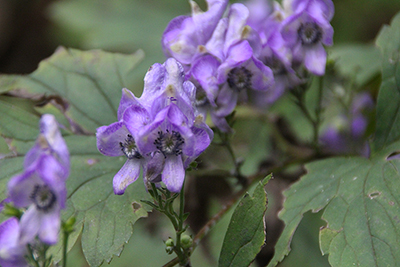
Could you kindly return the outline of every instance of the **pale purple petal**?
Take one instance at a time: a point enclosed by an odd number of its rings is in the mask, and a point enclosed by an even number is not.
[[[127,108],[133,105],[140,105],[137,98],[134,95],[131,91],[125,88],[122,89],[122,94],[118,110],[117,114],[118,116],[118,121],[120,121],[121,120],[124,113]]]
[[[191,17],[181,16],[183,17],[178,17],[172,20],[165,31],[162,38],[162,42],[165,53],[167,56],[171,56],[173,57],[183,64],[190,64],[193,57],[197,51],[197,47],[200,43],[199,41],[199,37],[195,31],[194,32],[195,27],[194,23]]]
[[[141,129],[143,127],[147,125],[151,122],[151,118],[149,112],[148,114],[147,110],[139,106],[131,106],[131,107],[127,109],[125,113],[124,112],[123,120],[126,126],[130,133],[135,133]],[[125,139],[126,137],[124,139],[120,139],[121,141]]]
[[[204,55],[195,61],[192,67],[191,72],[193,76],[199,83],[206,93],[207,98],[211,106],[215,106],[215,99],[218,93],[219,87],[217,83],[216,73],[220,63],[214,56],[210,55]]]
[[[9,199],[13,202],[15,206],[20,208],[29,206],[33,202],[30,198],[30,193],[33,189],[36,184],[41,184],[43,183],[39,177],[34,169],[26,171],[23,173],[13,177],[9,182],[8,185]]]
[[[217,98],[217,102],[218,108],[213,112],[216,116],[220,117],[224,117],[228,115],[233,111],[236,106],[238,98],[238,93],[231,89],[228,85],[229,84],[224,84],[221,89]]]
[[[318,44],[311,48],[310,49],[306,49],[305,54],[305,58],[304,63],[305,61],[305,67],[312,73],[320,76],[324,74],[325,73],[326,57],[327,57],[326,52],[322,44]]]
[[[38,233],[42,223],[42,217],[43,213],[38,211],[35,205],[31,205],[28,209],[23,215],[20,220],[20,242],[24,243],[28,243],[32,242]]]
[[[264,91],[271,90],[274,88],[272,88],[274,84],[274,77],[271,69],[267,66],[257,59],[253,57],[249,62],[247,66],[247,67],[252,73],[252,88],[255,90]]]
[[[210,37],[216,26],[219,20],[222,16],[226,8],[229,1],[227,0],[207,0],[207,5],[208,7],[206,12],[201,11],[197,4],[193,1],[189,1],[192,7],[192,16],[194,23],[196,26],[196,33],[201,36],[200,42],[204,44]]]
[[[120,142],[122,142],[126,139],[129,132],[126,128],[123,122],[115,122],[108,126],[103,126],[98,128],[96,133],[97,141],[97,147],[99,152],[107,156],[120,156],[124,155],[122,151],[120,146]]]
[[[60,218],[60,212],[58,211],[55,211],[51,212],[42,214],[41,219],[41,224],[40,229],[38,233],[38,236],[41,241],[49,245],[54,245],[57,243],[58,239],[58,235],[60,228],[61,221]]]
[[[26,252],[26,244],[19,242],[20,230],[19,224],[18,220],[14,217],[12,217],[1,223],[0,228],[0,265],[4,267],[27,267],[28,265],[26,261],[24,256]]]
[[[155,152],[157,153],[153,153],[153,156],[146,163],[144,167],[144,180],[148,182],[155,182],[161,174],[163,170],[164,166],[165,158],[162,153],[161,153]]]
[[[114,177],[113,182],[114,193],[117,195],[121,195],[124,194],[125,190],[126,190],[127,186],[136,181],[139,176],[140,173],[141,161],[140,159],[128,159],[123,166]]]
[[[169,191],[177,193],[181,190],[185,176],[185,171],[183,165],[181,156],[169,155],[165,160],[164,168],[162,174],[162,180],[163,182],[166,186]]]
[[[206,44],[205,46],[207,51],[222,61],[225,60],[225,55],[223,50],[225,41],[225,37],[228,26],[228,18],[224,18],[219,21],[219,22],[211,38]]]
[[[233,68],[237,67],[241,64],[248,60],[252,57],[253,51],[250,45],[247,41],[241,41],[241,42],[235,45],[230,48],[228,56],[226,60],[222,63],[218,69],[217,75],[217,79],[219,84],[225,83],[227,80],[228,74]]]
[[[247,19],[249,15],[249,11],[245,5],[238,3],[236,3],[231,5],[228,16],[229,21],[229,25],[226,34],[225,38],[224,53],[227,54],[230,47],[234,45],[238,42],[242,40],[242,35],[244,26],[246,25]]]

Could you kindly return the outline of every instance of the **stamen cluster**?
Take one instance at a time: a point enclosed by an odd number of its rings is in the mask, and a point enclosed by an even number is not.
[[[182,145],[183,145],[185,141],[184,140],[179,132],[173,131],[170,133],[168,128],[164,134],[163,130],[158,132],[158,138],[154,141],[154,145],[155,143],[157,149],[163,154],[165,158],[169,155],[174,155],[178,156],[178,155],[182,154]]]

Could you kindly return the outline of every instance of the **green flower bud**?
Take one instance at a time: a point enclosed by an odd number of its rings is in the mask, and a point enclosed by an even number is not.
[[[192,239],[189,235],[185,234],[184,233],[181,237],[181,244],[182,248],[186,249],[190,248],[193,244],[193,240]]]
[[[170,238],[165,241],[166,249],[165,247],[167,254],[169,254],[173,253],[174,246],[174,242],[172,238]]]

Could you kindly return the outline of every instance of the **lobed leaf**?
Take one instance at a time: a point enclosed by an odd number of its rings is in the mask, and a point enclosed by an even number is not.
[[[310,211],[317,212],[324,209],[322,217],[327,223],[326,227],[320,230],[320,247],[323,254],[329,253],[329,261],[332,266],[396,266],[400,259],[400,255],[396,252],[400,251],[400,176],[399,172],[400,162],[397,156],[400,150],[400,110],[400,73],[399,69],[400,49],[400,13],[393,20],[392,25],[383,28],[377,40],[383,54],[382,73],[382,83],[378,97],[376,117],[377,121],[375,137],[373,144],[375,149],[374,153],[370,159],[358,157],[332,158],[305,165],[308,173],[285,192],[286,199],[283,210],[279,214],[280,218],[285,222],[286,226],[275,248],[275,254],[269,266],[274,266],[284,258],[290,251],[290,241],[305,212]]]
[[[335,65],[341,74],[345,76],[351,77],[355,76],[355,81],[357,85],[364,85],[380,73],[381,69],[381,61],[379,60],[381,56],[380,52],[378,48],[372,44],[349,44],[343,45],[335,46],[329,49],[329,57],[335,61]]]
[[[143,57],[143,52],[139,51],[134,54],[126,55],[105,52],[98,50],[89,51],[85,52],[73,49],[66,49],[61,47],[49,58],[42,61],[36,71],[28,75],[0,75],[1,92],[12,91],[16,94],[37,99],[44,96],[58,104],[70,122],[72,130],[76,132],[94,133],[96,128],[102,125],[106,125],[116,121],[118,107],[122,88],[132,89],[133,82],[131,77],[134,68]],[[135,93],[141,94],[141,90]]]
[[[264,217],[267,207],[267,196],[264,187],[271,177],[270,175],[257,185],[252,197],[250,197],[248,193],[246,193],[236,208],[233,214],[226,233],[222,247],[218,265],[219,267],[230,266],[249,266],[264,245],[265,241],[265,230]]]
[[[304,213],[310,210],[314,212],[324,209],[322,217],[327,223],[326,227],[320,231],[320,245],[323,254],[329,253],[329,261],[332,266],[395,266],[400,260],[400,256],[397,252],[400,248],[400,176],[399,172],[400,162],[397,158],[387,158],[392,152],[400,149],[400,142],[397,142],[370,159],[360,157],[340,158],[333,158],[312,163],[306,165],[308,174],[304,176],[285,193],[286,199],[283,209],[278,216],[287,224],[276,246],[276,253],[269,266],[275,266],[290,250],[290,240]]]

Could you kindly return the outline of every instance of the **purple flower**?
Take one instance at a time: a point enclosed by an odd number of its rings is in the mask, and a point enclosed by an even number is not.
[[[208,8],[206,12],[201,11],[200,9],[194,1],[190,1],[192,8],[192,16],[179,16],[172,20],[168,25],[163,34],[162,40],[162,44],[164,52],[167,57],[173,57],[184,65],[190,65],[195,55],[198,51],[198,46],[203,45],[209,40],[219,20],[222,16],[228,3],[228,0],[207,0]]]
[[[211,117],[215,125],[223,131],[227,132],[231,130],[225,119],[234,109],[239,99],[245,100],[247,96],[247,90],[252,89],[262,91],[266,91],[270,90],[274,82],[272,72],[269,67],[265,66],[257,57],[261,50],[261,42],[259,36],[249,27],[245,25],[249,15],[248,9],[243,4],[232,4],[227,18],[221,19],[214,32],[211,38],[204,48],[204,54],[196,58],[192,66],[191,73],[196,81],[204,91],[210,111]]]
[[[24,172],[11,178],[8,184],[9,199],[13,202],[15,206],[21,208],[28,207],[28,210],[22,215],[20,223],[20,241],[23,243],[29,243],[38,235],[40,240],[51,245],[57,243],[58,233],[60,226],[60,210],[65,208],[66,194],[65,181],[69,174],[69,153],[66,144],[59,131],[57,122],[53,115],[45,114],[40,120],[40,134],[35,144],[32,148],[26,155],[24,163]]]
[[[326,52],[323,45],[329,46],[333,44],[333,29],[329,22],[333,18],[334,8],[332,1],[328,0],[295,0],[291,2],[291,7],[293,14],[286,18],[282,23],[282,35],[288,46],[292,49],[294,60],[300,62],[304,62],[305,68],[315,75],[323,75],[325,71],[326,59]]]
[[[51,245],[57,242],[60,225],[60,210],[65,208],[66,196],[65,180],[67,179],[69,172],[69,154],[65,143],[58,129],[56,119],[51,115],[47,114],[42,116],[40,123],[40,127],[41,133],[38,138],[34,147],[27,153],[24,164],[25,169],[23,173],[15,176],[8,183],[9,198],[18,208],[28,207],[28,209],[22,216],[20,222],[20,242],[25,243],[29,243],[38,235],[39,239],[43,242]]]
[[[185,170],[193,160],[199,156],[210,144],[213,136],[211,129],[205,123],[202,115],[194,108],[196,89],[192,83],[184,80],[184,71],[182,67],[176,60],[171,58],[166,61],[163,65],[157,65],[157,68],[161,68],[165,71],[158,71],[161,76],[152,76],[154,80],[147,80],[147,84],[157,86],[157,89],[146,86],[142,98],[147,95],[147,90],[158,91],[157,98],[152,101],[151,113],[153,120],[150,124],[142,128],[139,132],[138,147],[144,153],[153,155],[153,167],[157,160],[159,166],[163,166],[160,171],[162,181],[171,192],[180,192],[185,176]],[[133,121],[131,118],[124,118],[128,129],[133,132],[136,129],[131,128]],[[150,173],[154,176],[156,168],[152,167]],[[153,81],[163,80],[161,84]],[[158,157],[155,162],[154,157]]]
[[[45,114],[41,117],[40,122],[40,133],[37,139],[35,144],[27,153],[24,160],[24,168],[26,169],[33,165],[35,165],[38,160],[39,162],[42,156],[50,155],[56,159],[59,165],[61,165],[59,176],[66,180],[69,174],[70,162],[68,149],[66,144],[58,128],[58,124],[54,116],[49,114]]]
[[[145,164],[148,159],[138,148],[136,143],[138,130],[142,127],[150,122],[150,115],[142,105],[141,106],[135,96],[128,89],[123,89],[118,113],[119,121],[106,126],[99,127],[96,134],[98,150],[104,155],[113,157],[118,156],[125,156],[127,159],[125,163],[118,173],[114,176],[113,183],[114,193],[120,195],[124,193],[128,185],[136,181],[140,174],[140,170]],[[128,130],[125,123],[122,118],[125,117],[132,121],[130,127],[132,131]]]
[[[127,156],[127,161],[114,178],[114,193],[123,194],[127,186],[136,180],[143,169],[145,183],[162,181],[171,192],[179,192],[182,186],[185,174],[185,168],[210,144],[213,134],[211,130],[203,121],[203,117],[193,106],[195,102],[196,88],[191,82],[185,80],[184,69],[180,63],[171,58],[163,64],[154,64],[149,70],[145,77],[144,91],[141,97],[137,99],[129,90],[124,89],[118,114],[118,122],[97,129],[97,145],[100,152],[108,156]]]
[[[17,218],[13,217],[5,221],[0,224],[0,265],[4,267],[24,267],[28,266],[24,256],[26,253],[26,244],[20,242],[20,226],[18,222]]]

